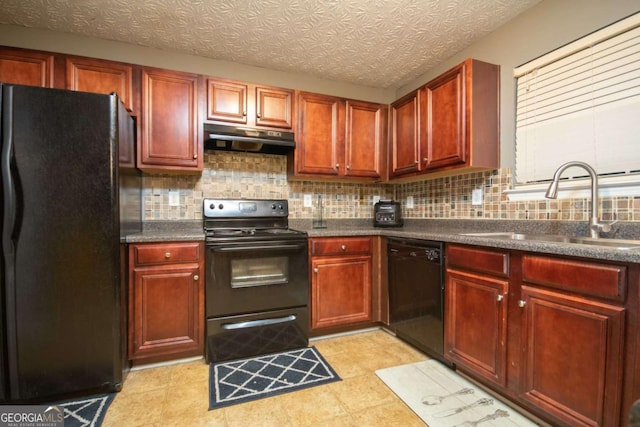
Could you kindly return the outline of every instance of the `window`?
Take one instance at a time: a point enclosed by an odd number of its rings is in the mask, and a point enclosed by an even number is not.
[[[615,187],[630,183],[640,189],[640,12],[515,69],[514,74],[517,80],[516,129],[516,153],[515,184],[528,184],[549,181],[558,167],[567,161],[580,160],[588,163],[603,177],[616,177],[600,179],[601,184],[609,180],[609,186]],[[570,168],[562,176],[572,178],[585,176],[584,169]]]

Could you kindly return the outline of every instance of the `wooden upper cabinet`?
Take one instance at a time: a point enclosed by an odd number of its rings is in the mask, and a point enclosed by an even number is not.
[[[464,82],[465,74],[465,64],[463,63],[426,85],[423,89],[421,116],[421,129],[425,130],[421,136],[426,139],[425,144],[427,148],[423,164],[423,168],[433,168],[464,163],[466,159],[466,141],[465,136],[466,124],[465,99],[466,95]]]
[[[54,65],[55,61],[54,54],[43,52],[9,48],[0,48],[0,82],[12,84],[55,88],[54,71]]]
[[[297,99],[298,113],[298,126],[296,134],[296,146],[294,162],[289,162],[289,173],[295,177],[322,178],[341,178],[367,180],[378,180],[385,176],[387,107],[379,104],[345,99],[320,94],[300,92]],[[292,172],[292,163],[295,168]]]
[[[383,166],[386,160],[384,155],[386,146],[387,107],[377,104],[347,100],[346,105],[345,154],[345,177],[362,177],[381,178],[383,174]]]
[[[468,59],[424,86],[424,94],[421,115],[424,143],[428,148],[425,169],[429,171],[463,167],[475,169],[499,168],[499,90],[500,66],[472,59]]]
[[[143,68],[142,73],[142,135],[138,152],[138,168],[151,171],[201,172],[203,167],[201,138],[198,119],[198,88],[200,79],[198,75],[150,68]]]
[[[134,98],[133,93],[133,65],[89,58],[73,57],[67,57],[66,62],[66,88],[72,90],[104,94],[116,93],[127,109],[131,112],[135,111],[133,103]]]
[[[393,112],[391,150],[391,177],[415,176],[425,173],[440,172],[464,167],[471,170],[478,169],[491,169],[499,167],[499,88],[500,66],[471,59],[468,59],[428,83],[422,87],[392,104]]]
[[[259,127],[291,129],[293,120],[293,94],[292,90],[225,80],[209,78],[207,82],[207,120],[211,121],[245,125],[252,127]]]
[[[292,110],[293,112],[293,101],[294,95],[292,90],[258,86],[255,88],[256,110],[256,126],[274,127],[286,129],[291,129],[293,125]]]
[[[391,106],[391,125],[390,174],[393,177],[409,173],[418,172],[421,168],[420,160],[423,149],[420,144],[420,120],[419,116],[420,110],[420,91],[415,91],[394,102]]]
[[[247,98],[248,88],[246,84],[221,80],[207,79],[207,120],[222,121],[241,124],[247,124]]]
[[[340,98],[324,95],[301,92],[298,97],[298,129],[296,137],[297,143],[295,153],[295,174],[307,174],[325,177],[334,177],[339,175],[341,166],[340,161],[342,156],[344,132],[339,131],[344,128],[344,103]]]

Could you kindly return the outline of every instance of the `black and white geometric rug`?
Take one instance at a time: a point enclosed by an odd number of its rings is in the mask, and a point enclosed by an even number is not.
[[[101,425],[107,410],[109,406],[115,397],[115,393],[105,394],[82,398],[72,399],[53,404],[63,408],[64,412],[64,427],[98,427]]]
[[[210,399],[209,410],[284,393],[340,380],[340,378],[321,355],[314,346],[300,349],[279,353],[238,360],[228,361],[210,364]]]

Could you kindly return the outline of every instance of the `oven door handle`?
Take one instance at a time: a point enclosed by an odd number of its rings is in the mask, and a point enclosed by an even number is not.
[[[291,244],[289,245],[266,245],[246,246],[232,247],[211,247],[209,248],[215,252],[245,252],[261,250],[275,251],[294,250],[300,250],[304,248],[305,244]]]
[[[296,320],[296,316],[292,314],[284,317],[265,319],[248,321],[233,323],[223,324],[222,328],[226,330],[232,330],[249,328],[254,327],[270,325],[288,322]]]

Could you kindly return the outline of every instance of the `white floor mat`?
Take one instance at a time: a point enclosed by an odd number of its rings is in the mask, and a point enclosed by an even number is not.
[[[428,360],[416,363],[383,369],[376,371],[377,376],[423,420],[430,427],[471,427],[475,426],[486,427],[494,426],[505,427],[513,427],[517,426],[526,427],[538,425],[521,414],[498,400],[442,364],[435,360]]]

